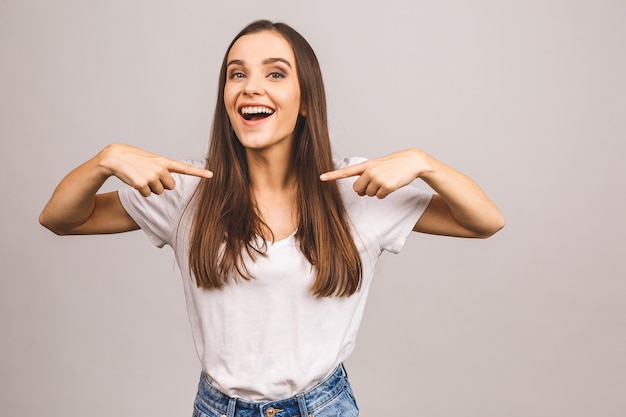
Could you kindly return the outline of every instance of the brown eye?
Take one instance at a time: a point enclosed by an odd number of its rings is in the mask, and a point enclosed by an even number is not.
[[[229,75],[229,79],[233,79],[244,78],[245,76],[245,74],[243,72],[239,71],[234,71]]]

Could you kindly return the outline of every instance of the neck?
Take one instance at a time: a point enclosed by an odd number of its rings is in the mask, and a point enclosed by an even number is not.
[[[284,152],[280,158],[275,155],[270,158],[264,153],[247,151],[247,159],[253,203],[262,221],[262,234],[265,239],[281,240],[292,234],[297,227],[297,206],[295,194],[296,190],[295,181],[296,177],[290,154]]]
[[[264,153],[248,151],[246,155],[250,179],[250,183],[253,189],[258,190],[264,190],[278,192],[293,189],[295,181],[295,173],[291,158],[291,155],[284,154],[280,155],[268,155]]]

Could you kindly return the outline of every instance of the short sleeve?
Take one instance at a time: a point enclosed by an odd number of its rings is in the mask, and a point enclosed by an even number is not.
[[[375,197],[359,196],[352,188],[355,178],[347,178],[338,181],[341,192],[352,219],[358,222],[358,227],[361,231],[361,234],[374,235],[379,245],[379,249],[395,253],[400,251],[416,223],[429,205],[433,193],[423,191],[411,184],[396,190],[383,199],[379,199]],[[346,158],[335,162],[336,169],[366,161],[364,158]]]
[[[379,239],[382,249],[386,250],[393,253],[398,253],[401,249],[416,223],[429,205],[433,194],[424,192],[412,185],[408,185],[393,192],[383,199],[369,197],[367,207],[368,215]]]
[[[162,247],[168,244],[171,245],[182,215],[200,179],[193,176],[178,174],[172,174],[176,184],[174,190],[166,190],[160,195],[153,194],[148,197],[144,197],[136,190],[128,186],[118,191],[119,198],[124,208],[146,234],[153,244],[158,247]],[[200,164],[197,162],[184,161],[187,163]]]

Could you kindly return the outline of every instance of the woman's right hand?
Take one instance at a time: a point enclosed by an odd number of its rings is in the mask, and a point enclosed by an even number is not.
[[[173,189],[176,185],[171,173],[178,173],[206,178],[211,178],[213,174],[208,170],[169,159],[129,145],[113,144],[108,146],[92,158],[73,170],[59,183],[39,217],[40,224],[59,235],[74,234],[87,234],[118,233],[137,229],[138,226],[123,207],[116,192],[97,194],[104,183],[110,176],[115,176],[140,192],[143,196],[148,197],[151,193],[160,194],[166,189]]]
[[[99,164],[105,171],[108,176],[115,176],[130,186],[138,190],[144,197],[148,197],[151,193],[162,194],[165,189],[170,190],[176,186],[171,173],[177,173],[196,176],[203,178],[210,178],[214,175],[209,170],[177,161],[125,144],[111,144],[101,151],[99,155]]]

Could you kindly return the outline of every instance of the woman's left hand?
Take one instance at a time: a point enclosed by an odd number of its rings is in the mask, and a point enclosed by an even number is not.
[[[382,199],[396,190],[409,184],[419,177],[436,192],[428,207],[416,224],[413,230],[418,232],[461,237],[487,237],[504,227],[504,218],[497,207],[473,180],[422,151],[414,148],[393,153],[384,157],[370,160],[325,173],[320,176],[321,181],[330,181],[359,175],[352,188],[361,196],[375,196]]]
[[[394,191],[410,183],[432,169],[421,153],[416,149],[408,149],[392,153],[383,157],[369,160],[337,170],[324,173],[319,177],[323,181],[331,181],[354,176],[359,176],[352,187],[361,196],[384,198]]]

